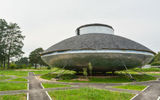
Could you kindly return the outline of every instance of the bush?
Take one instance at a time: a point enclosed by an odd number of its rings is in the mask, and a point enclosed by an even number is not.
[[[64,74],[60,76],[60,79],[63,80],[69,80],[77,78],[78,77],[74,74]]]
[[[52,68],[49,66],[46,68],[49,70]]]
[[[17,65],[13,63],[11,63],[10,66],[11,69],[16,69]]]
[[[56,78],[57,76],[57,74],[53,74],[50,73],[46,74],[45,74],[41,76],[41,78],[51,80],[52,78]]]
[[[32,65],[30,63],[29,65],[28,63],[27,68],[31,69]]]
[[[152,66],[160,66],[160,61],[155,62],[151,63]]]

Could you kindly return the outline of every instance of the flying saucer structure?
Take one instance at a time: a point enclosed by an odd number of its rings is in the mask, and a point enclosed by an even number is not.
[[[67,69],[71,70],[80,71],[84,68],[88,68],[88,63],[91,63],[93,67],[93,71],[98,72],[105,72],[109,71],[124,70],[126,66],[128,69],[144,65],[145,64],[150,62],[155,54],[153,51],[142,45],[136,42],[126,38],[120,36],[114,35],[114,30],[111,26],[103,24],[89,24],[81,26],[80,27],[76,29],[76,36],[66,39],[50,47],[42,53],[42,59],[49,65]]]

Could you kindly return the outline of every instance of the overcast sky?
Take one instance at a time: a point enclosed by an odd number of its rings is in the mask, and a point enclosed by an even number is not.
[[[138,42],[146,46],[152,50],[156,52],[160,51],[160,0],[1,0],[0,5],[0,18],[4,19],[8,22],[14,22],[18,24],[26,37],[24,41],[24,45],[23,50],[26,54],[23,56],[28,56],[30,52],[39,47],[46,49],[54,44],[72,36],[75,36],[75,29],[81,25],[91,23],[101,23],[111,25],[115,30],[115,35],[119,35],[133,40]]]

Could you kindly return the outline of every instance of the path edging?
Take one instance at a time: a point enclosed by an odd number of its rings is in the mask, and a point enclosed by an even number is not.
[[[150,87],[150,85],[147,86],[147,87],[143,89],[140,93],[135,95],[135,96],[130,99],[131,100],[132,100],[138,96],[140,94]]]

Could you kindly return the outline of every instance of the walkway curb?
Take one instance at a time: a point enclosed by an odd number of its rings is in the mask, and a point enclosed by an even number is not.
[[[135,95],[135,96],[130,99],[131,100],[135,99],[135,97],[136,97],[143,92],[151,86],[149,84],[147,87],[143,89],[140,93]]]

